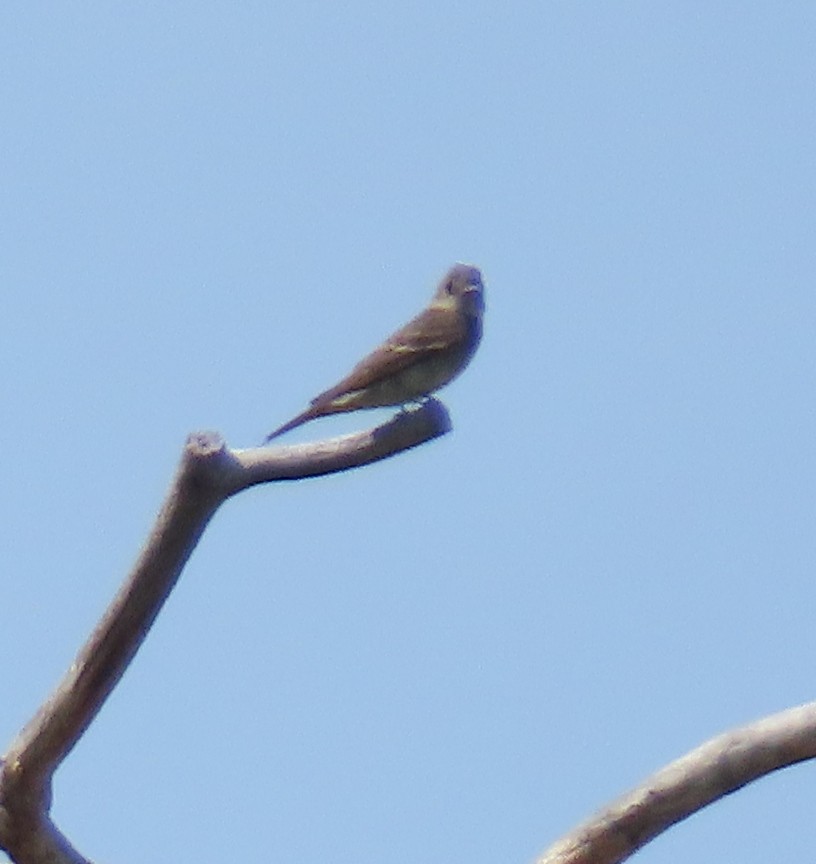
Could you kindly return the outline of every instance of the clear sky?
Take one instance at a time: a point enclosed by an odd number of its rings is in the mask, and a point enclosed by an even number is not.
[[[484,343],[469,370],[443,394],[456,427],[450,436],[385,463],[331,478],[259,488],[228,503],[214,520],[146,644],[108,705],[57,776],[55,819],[82,852],[99,861],[470,862],[528,862],[557,836],[670,760],[719,732],[816,697],[815,399],[816,7],[812,3],[316,2],[287,3],[6,3],[0,15],[0,320],[2,592],[0,737],[7,743],[63,673],[130,566],[160,504],[188,432],[218,429],[233,447],[252,446],[426,304],[440,275],[457,259],[482,267],[488,291]],[[643,862],[812,860],[814,764],[766,779],[687,821],[639,855]],[[306,440],[368,426],[389,416],[378,412],[319,421],[284,440]]]

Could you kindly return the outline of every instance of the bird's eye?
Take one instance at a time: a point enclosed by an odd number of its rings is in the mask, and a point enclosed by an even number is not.
[[[447,282],[446,287],[446,291],[449,295],[453,293],[453,282],[452,280]]]

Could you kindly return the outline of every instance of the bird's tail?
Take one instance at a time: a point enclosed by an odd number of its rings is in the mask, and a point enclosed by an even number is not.
[[[312,406],[301,413],[266,436],[263,442],[263,445],[291,430],[321,415],[321,412],[315,410],[315,406]]]

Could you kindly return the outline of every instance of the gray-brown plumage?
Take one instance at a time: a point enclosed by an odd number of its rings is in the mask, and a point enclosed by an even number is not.
[[[481,339],[484,307],[484,289],[480,271],[475,267],[464,264],[455,264],[442,279],[429,306],[354,367],[350,374],[333,387],[314,398],[306,410],[268,435],[265,443],[304,423],[322,416],[361,409],[398,405],[421,400],[448,383],[464,369],[475,352]]]

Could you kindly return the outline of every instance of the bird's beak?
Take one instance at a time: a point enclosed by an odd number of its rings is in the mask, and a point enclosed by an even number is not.
[[[483,286],[481,282],[476,283],[468,283],[464,291],[463,295],[468,301],[469,306],[476,311],[481,312],[484,310],[484,303]]]

